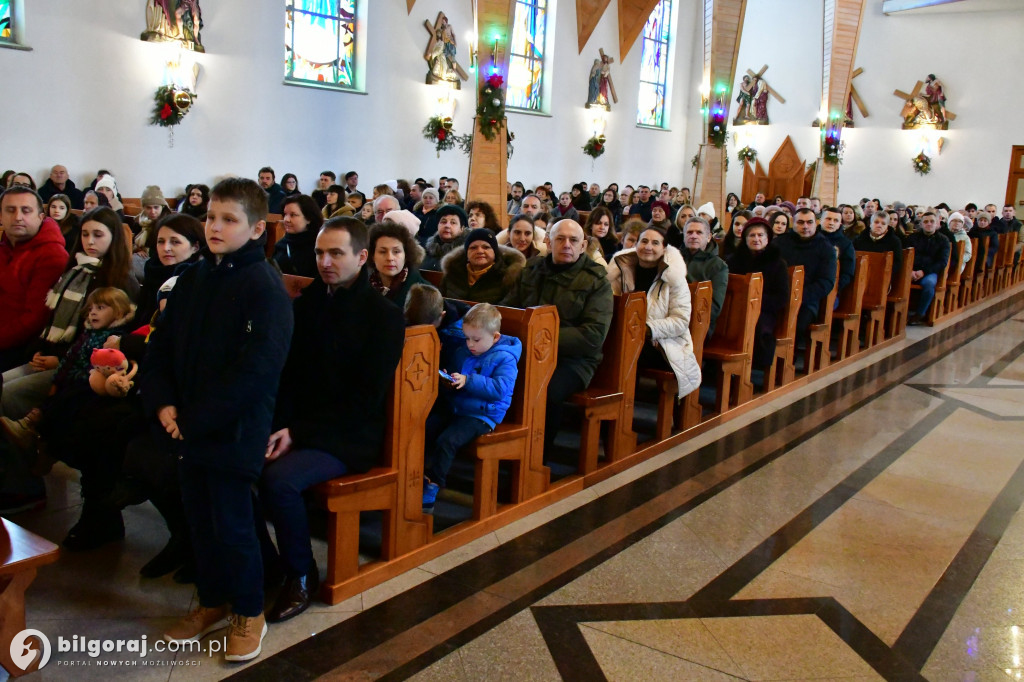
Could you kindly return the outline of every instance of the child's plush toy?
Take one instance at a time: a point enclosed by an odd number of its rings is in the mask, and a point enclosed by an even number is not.
[[[129,363],[122,351],[115,349],[102,348],[94,350],[91,354],[90,360],[93,367],[89,375],[89,385],[100,396],[125,397],[134,384],[132,380],[138,369],[137,363]]]

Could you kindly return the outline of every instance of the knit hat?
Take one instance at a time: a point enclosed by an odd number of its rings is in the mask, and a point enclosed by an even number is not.
[[[698,207],[696,212],[698,216],[703,213],[709,216],[713,219],[716,218],[715,208],[711,202],[708,202]]]
[[[964,215],[958,211],[950,214],[947,219],[947,223],[951,223],[954,220],[959,220],[962,222],[966,223],[966,219]]]
[[[145,188],[141,198],[141,203],[143,207],[150,206],[166,206],[166,200],[159,186],[151,185]]]
[[[463,229],[468,228],[468,218],[466,212],[459,206],[451,204],[447,204],[437,209],[436,214],[439,220],[445,216],[450,215],[457,215]]]
[[[465,242],[465,247],[467,251],[472,243],[476,241],[484,241],[488,243],[496,255],[499,253],[499,247],[495,235],[491,230],[484,228],[476,228],[470,232]]]
[[[437,189],[432,187],[424,189],[421,193],[421,198],[428,195],[433,197],[438,203],[440,200],[439,194]]]
[[[403,209],[391,211],[386,214],[382,222],[392,222],[406,228],[414,238],[417,234],[420,226],[420,219],[415,216],[412,212]]]
[[[105,175],[95,184],[95,189],[99,189],[103,187],[109,188],[116,196],[118,192],[117,190],[116,181],[114,177],[110,175]]]
[[[795,213],[797,209],[795,205],[791,202],[785,201],[779,206],[787,209],[791,215]]]
[[[658,200],[652,203],[651,206],[652,210],[657,207],[661,207],[667,218],[671,213],[669,205],[665,202]]]
[[[761,226],[767,231],[769,239],[770,240],[773,234],[770,225],[766,219],[759,217],[753,217],[746,222],[743,226],[743,231],[744,233],[752,227]]]
[[[905,209],[906,205],[902,202],[897,201],[893,203],[893,209],[896,210]]]

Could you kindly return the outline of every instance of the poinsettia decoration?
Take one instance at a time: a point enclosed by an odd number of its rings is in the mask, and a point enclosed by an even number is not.
[[[452,149],[458,138],[453,131],[453,123],[451,117],[435,116],[429,119],[422,132],[425,138],[433,142],[439,159],[440,151]]]
[[[168,85],[157,88],[154,97],[154,108],[149,124],[164,127],[172,127],[180,124],[189,111],[196,95],[187,89]]]
[[[605,151],[606,136],[602,135],[597,135],[591,137],[583,148],[585,154],[595,159],[602,155]]]
[[[505,117],[505,91],[503,87],[503,77],[498,73],[492,73],[484,82],[479,93],[478,104],[476,111],[478,124],[482,133],[488,141],[493,141],[500,130],[502,122]]]

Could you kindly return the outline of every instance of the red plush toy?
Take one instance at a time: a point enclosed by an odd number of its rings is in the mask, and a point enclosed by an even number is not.
[[[93,368],[90,372],[89,379],[90,387],[100,396],[125,397],[134,384],[132,380],[139,368],[135,362],[130,363],[120,350],[108,348],[93,349],[90,359]]]

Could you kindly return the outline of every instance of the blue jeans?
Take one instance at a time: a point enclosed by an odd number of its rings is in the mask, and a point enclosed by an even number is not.
[[[291,451],[266,465],[260,480],[260,496],[265,510],[275,528],[278,550],[288,576],[297,577],[306,575],[314,564],[307,513],[302,493],[311,486],[346,474],[348,469],[342,461],[327,452],[309,449]]]
[[[933,273],[924,276],[916,283],[921,286],[920,299],[917,314],[922,318],[926,316],[930,305],[934,297],[936,288],[938,275]]]
[[[0,395],[0,414],[9,418],[16,420],[26,416],[28,412],[42,404],[51,389],[56,370],[35,371],[30,365],[24,364],[9,370],[3,373],[2,397]]]
[[[491,431],[489,424],[477,418],[452,414],[446,411],[434,411],[428,419],[426,429],[427,443],[434,443],[427,446],[424,471],[428,479],[442,488],[446,487],[446,477],[458,451],[478,437]]]

